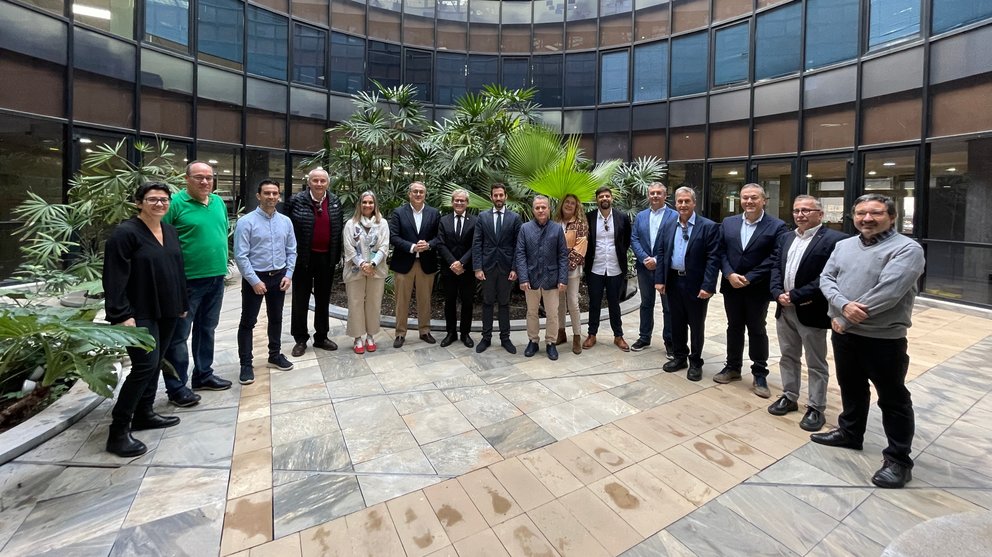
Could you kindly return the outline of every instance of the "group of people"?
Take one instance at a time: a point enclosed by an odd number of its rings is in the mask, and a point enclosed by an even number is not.
[[[656,300],[661,296],[666,373],[687,369],[688,380],[701,380],[707,306],[719,283],[727,319],[727,358],[714,382],[741,381],[746,339],[754,394],[768,399],[769,343],[765,325],[769,304],[775,301],[783,393],[767,410],[776,416],[798,411],[803,353],[809,374],[808,405],[799,427],[815,433],[824,427],[828,376],[826,333],[830,328],[843,407],[836,430],[811,435],[813,442],[861,450],[870,400],[868,380],[876,386],[888,441],[884,465],[871,480],[881,487],[902,487],[910,478],[914,415],[905,377],[908,365],[906,335],[923,261],[921,246],[894,231],[895,205],[889,197],[870,193],[856,200],[851,216],[860,235],[850,238],[823,225],[823,208],[816,198],[801,194],[793,202],[794,231],[765,210],[767,196],[760,184],[746,184],[739,193],[742,212],[716,223],[696,213],[696,192],[688,186],[676,189],[673,209],[667,205],[667,187],[658,181],[647,186],[649,206],[633,219],[613,208],[610,187],[598,188],[595,208],[583,215],[581,201],[572,194],[559,201],[553,216],[551,199],[539,194],[532,201],[533,219],[526,223],[506,206],[506,187],[498,182],[490,187],[491,209],[473,215],[468,212],[469,192],[458,188],[452,194],[450,215],[426,204],[427,187],[418,181],[408,185],[408,202],[383,218],[374,191],[360,194],[352,217],[344,221],[340,201],[330,190],[326,170],[311,170],[306,186],[276,211],[282,192],[279,184],[268,179],[257,185],[258,208],[239,219],[234,232],[235,261],[241,273],[242,312],[238,333],[241,384],[253,383],[252,334],[263,299],[268,315],[268,366],[285,371],[294,366],[280,351],[284,294],[292,287],[291,329],[294,358],[304,355],[310,338],[317,349],[337,350],[329,335],[329,298],[336,265],[340,259],[348,302],[347,332],[356,354],[376,351],[386,276],[393,271],[396,308],[395,349],[406,344],[409,304],[415,295],[419,340],[435,345],[430,326],[433,279],[439,271],[444,291],[445,334],[441,347],[460,341],[480,354],[492,346],[494,318],[498,322],[500,346],[512,355],[518,351],[510,339],[509,300],[514,282],[526,293],[528,342],[523,355],[530,358],[541,350],[539,311],[545,309],[544,351],[550,360],[558,360],[557,346],[569,343],[565,315],[571,318],[571,350],[577,354],[596,345],[604,293],[615,347],[641,352],[652,344]],[[147,327],[156,340],[155,351],[129,350],[133,365],[115,404],[107,450],[122,456],[138,456],[147,450],[130,432],[176,425],[180,418],[157,415],[152,408],[159,369],[167,361],[176,373],[164,376],[170,402],[180,407],[198,404],[197,390],[230,389],[231,383],[212,374],[213,336],[218,321],[227,266],[227,215],[222,199],[212,192],[213,168],[197,160],[186,168],[187,188],[173,198],[165,184],[144,184],[134,196],[140,214],[118,226],[107,245],[104,278],[107,295],[107,318],[111,323]],[[626,283],[629,250],[633,251],[640,296],[640,323],[637,340],[629,346],[624,338],[620,304]],[[578,299],[581,276],[585,275],[589,304],[587,335],[582,339]],[[476,288],[482,293],[482,333],[477,345],[470,334]],[[314,300],[314,333],[311,338],[307,319],[311,294]],[[189,337],[193,361],[191,388],[187,386]]]

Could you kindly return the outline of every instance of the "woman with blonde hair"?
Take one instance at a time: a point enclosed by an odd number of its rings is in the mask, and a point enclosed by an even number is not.
[[[582,205],[575,194],[567,194],[559,204],[555,220],[562,226],[565,234],[566,247],[568,251],[568,281],[566,295],[560,297],[558,310],[559,320],[559,327],[556,344],[560,345],[568,342],[565,330],[565,314],[567,309],[571,319],[572,333],[572,352],[579,355],[582,351],[581,340],[581,318],[578,301],[579,295],[579,286],[587,247],[588,227],[587,219],[581,210]]]
[[[373,337],[381,330],[379,321],[386,277],[389,271],[385,263],[389,250],[389,230],[387,221],[380,215],[376,195],[371,191],[365,191],[360,195],[353,217],[345,222],[343,233],[344,263],[342,273],[348,300],[347,334],[354,338],[354,353],[359,354],[376,351],[377,347]]]

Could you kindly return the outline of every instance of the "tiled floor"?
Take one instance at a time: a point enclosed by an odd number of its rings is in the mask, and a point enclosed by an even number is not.
[[[876,555],[902,532],[930,518],[964,511],[992,509],[992,334],[992,321],[954,310],[918,307],[910,337],[912,391],[917,414],[914,479],[907,490],[882,492],[867,481],[878,465],[884,440],[878,414],[872,416],[864,453],[811,445],[795,414],[777,418],[764,411],[769,402],[751,395],[748,381],[719,386],[709,379],[722,367],[725,320],[719,299],[710,306],[703,382],[690,383],[682,373],[665,374],[660,348],[626,354],[607,344],[551,362],[541,353],[530,360],[495,347],[480,355],[458,343],[442,350],[411,337],[403,349],[393,350],[388,332],[379,336],[380,351],[360,356],[351,353],[342,322],[331,322],[340,351],[309,351],[287,372],[256,368],[256,383],[222,392],[205,392],[198,408],[176,410],[159,399],[160,412],[177,414],[184,420],[177,428],[136,434],[152,448],[147,455],[128,462],[103,452],[110,401],[57,437],[0,469],[0,548],[3,555],[460,555]],[[231,289],[218,333],[216,373],[234,380],[237,375],[235,332],[239,315],[237,292]],[[637,312],[624,317],[628,341],[636,337]],[[840,397],[833,387],[827,420],[835,421]],[[769,317],[773,363],[777,357],[773,318]],[[263,346],[264,324],[256,328],[256,346]],[[526,340],[522,330],[511,337],[521,348]],[[779,392],[776,366],[772,366],[773,393]]]

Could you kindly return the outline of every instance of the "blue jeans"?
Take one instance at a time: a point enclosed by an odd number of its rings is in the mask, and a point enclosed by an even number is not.
[[[655,271],[644,269],[638,269],[637,275],[640,298],[640,318],[639,341],[650,343],[654,327],[654,310],[657,293],[654,287],[655,279]],[[668,300],[667,296],[660,296],[663,310],[663,341],[666,347],[671,347],[672,343],[671,321]]]
[[[170,397],[185,388],[189,377],[189,353],[187,349],[187,342],[192,335],[193,380],[198,382],[213,374],[214,342],[215,330],[218,324],[224,291],[224,275],[187,280],[189,307],[186,317],[178,319],[171,343],[166,352],[165,357],[174,367],[179,377],[178,379],[168,374],[164,374],[166,388]]]

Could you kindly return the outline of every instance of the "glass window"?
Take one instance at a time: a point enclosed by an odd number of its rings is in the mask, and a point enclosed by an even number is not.
[[[787,223],[792,223],[791,210],[793,175],[791,162],[761,162],[757,164],[756,181],[763,186],[767,194],[767,200],[766,210]]]
[[[932,33],[936,34],[988,18],[992,17],[992,0],[932,0]]]
[[[702,126],[690,126],[692,127],[670,128],[670,159],[675,160],[686,160],[703,159],[705,155],[705,128]],[[698,186],[702,186],[701,180]]]
[[[930,130],[930,136],[943,136],[983,131],[992,129],[992,110],[974,110],[979,106],[987,106],[992,96],[992,74],[981,74],[983,75],[965,78],[931,87]]]
[[[529,72],[529,58],[514,58],[504,57],[502,60],[502,73],[501,84],[510,89],[524,89],[530,87]]]
[[[801,3],[798,2],[760,14],[757,18],[755,44],[755,80],[777,77],[798,71],[800,67],[801,21]]]
[[[714,75],[713,86],[719,86],[748,81],[749,57],[749,23],[745,22],[735,25],[720,29],[715,32],[714,49]]]
[[[596,52],[568,54],[565,57],[565,73],[564,106],[570,107],[575,106],[586,106],[595,105],[596,77]]]
[[[654,43],[641,45],[634,47],[633,92],[634,102],[663,99],[668,96],[668,44],[665,40]]]
[[[713,11],[713,21],[717,22],[722,21],[751,12],[752,6],[751,0],[714,0]]]
[[[134,103],[134,84],[109,77],[80,70],[76,70],[73,81],[72,113],[75,120],[108,125],[121,128],[129,128],[133,127]]]
[[[916,148],[886,151],[875,151],[864,154],[863,165],[863,193],[879,193],[894,199],[896,206],[896,230],[909,235],[914,232],[916,163]]]
[[[400,41],[401,27],[401,2],[397,0],[373,0],[368,3],[368,36],[391,41]]]
[[[629,50],[616,51],[618,52],[603,53],[601,60],[601,77],[600,98],[602,103],[621,102],[627,102],[629,97],[628,92],[629,73],[628,69],[629,63]]]
[[[677,33],[694,29],[706,26],[709,20],[709,0],[674,0],[672,33]]]
[[[930,165],[928,237],[935,239],[992,244],[992,233],[988,225],[988,215],[992,213],[992,164],[992,138],[980,138],[967,141],[937,142],[931,145]]]
[[[920,32],[920,8],[921,0],[870,0],[869,29],[869,49],[887,45],[902,40],[918,36]]]
[[[707,88],[708,36],[707,32],[702,32],[676,38],[672,40],[671,96],[678,96],[704,92]]]
[[[467,0],[437,3],[437,49],[456,50],[465,50],[467,45],[466,24],[468,20],[468,4]]]
[[[920,96],[920,89],[899,93],[863,100],[861,107],[862,125],[861,145],[876,144],[918,139],[921,133],[922,109],[922,102]]]
[[[473,0],[470,5],[470,31],[469,35],[470,47],[471,51],[497,53],[499,49],[499,30],[500,0]]]
[[[305,21],[322,25],[327,26],[328,22],[329,0],[292,0],[291,5],[292,15]]]
[[[346,93],[354,93],[364,89],[365,40],[339,33],[331,32],[331,77],[330,90]]]
[[[566,48],[570,50],[594,49],[597,45],[597,26],[598,0],[570,0],[566,14]]]
[[[331,12],[335,15],[331,20],[331,28],[351,33],[363,34],[365,31],[366,7],[365,0],[331,0]]]
[[[237,147],[216,146],[199,143],[197,147],[197,159],[206,160],[215,168],[215,191],[224,201],[230,216],[236,213],[235,195],[240,191],[242,182],[241,167],[243,159],[242,150]]]
[[[244,4],[237,0],[200,0],[198,6],[198,50],[204,60],[221,64],[240,69],[243,58],[243,47],[244,25],[243,10]]]
[[[846,104],[804,110],[804,129],[803,150],[814,150],[853,147],[855,131],[854,122],[854,103],[844,103]]]
[[[502,24],[500,28],[501,42],[501,52],[529,53],[532,44],[531,29],[531,12],[532,6],[531,2],[503,2],[502,7]]]
[[[288,57],[287,53],[288,23],[286,18],[250,5],[248,5],[248,55],[247,72],[280,80],[286,80],[287,76]]]
[[[78,2],[71,3],[71,9],[74,20],[87,25],[131,40],[134,36],[134,3],[130,0],[87,0],[85,4]]]
[[[637,0],[634,18],[634,36],[636,41],[665,37],[669,35],[669,0]]]
[[[778,115],[753,119],[753,155],[771,154],[792,153],[797,152],[798,134],[798,115],[793,113]]]
[[[544,107],[560,107],[562,99],[562,69],[563,64],[562,55],[547,55],[545,56],[534,56],[532,60],[531,83],[537,91],[533,100]]]
[[[668,184],[669,197],[670,201],[674,202],[675,193],[678,188],[683,187],[689,187],[695,190],[696,194],[697,207],[697,211],[702,211],[702,195],[704,179],[704,163],[674,163],[669,165],[667,175],[664,181]]]
[[[435,102],[439,104],[452,105],[455,100],[466,93],[467,56],[463,54],[437,52],[436,57],[436,63],[437,69]]]
[[[709,194],[707,206],[698,206],[697,210],[717,222],[721,222],[726,217],[743,212],[740,203],[740,189],[746,184],[746,171],[744,162],[735,162],[731,163],[710,164]]]
[[[805,68],[810,69],[825,66],[833,63],[856,58],[858,51],[858,28],[860,5],[859,0],[807,0]]]
[[[600,47],[607,47],[631,43],[632,23],[632,0],[600,0]]]
[[[843,230],[845,220],[849,220],[845,206],[845,191],[849,188],[848,176],[849,158],[820,158],[807,160],[805,178],[807,186],[807,193],[819,199],[823,206],[823,223],[827,226],[836,230]]]
[[[664,130],[658,130],[656,131],[636,131],[632,133],[631,144],[631,155],[634,159],[642,157],[656,157],[664,160],[666,155],[665,150],[665,134]]]
[[[65,66],[52,63],[47,61],[0,49],[0,76],[15,75],[25,83],[30,83],[32,87],[0,87],[0,107],[31,113],[60,117],[65,116]],[[45,94],[37,94],[43,90]]]
[[[401,82],[401,47],[397,45],[375,41],[368,41],[368,66],[367,70],[369,82],[367,86],[368,90],[374,90],[373,79],[385,87],[391,87],[398,86]]]
[[[547,0],[543,2],[534,2],[534,11],[533,50],[537,52],[550,51],[560,51],[563,47],[563,25],[565,10],[565,0]]]
[[[434,0],[405,0],[404,5],[403,32],[404,44],[430,47],[434,47],[434,18],[435,4]]]
[[[433,90],[432,83],[433,62],[431,53],[427,52],[410,49],[406,49],[405,54],[405,76],[404,83],[417,87],[417,92],[416,99],[428,102],[432,99],[431,95]]]
[[[749,126],[747,120],[729,122],[711,123],[709,130],[709,150],[708,157],[712,159],[719,158],[746,157],[748,153],[749,141]]]
[[[323,87],[326,81],[326,73],[325,56],[327,36],[327,31],[294,22],[293,53],[293,65],[292,80],[299,83]]]
[[[189,38],[189,5],[188,0],[145,0],[145,40],[152,43],[184,52],[188,52]]]
[[[469,55],[468,60],[468,64],[467,87],[469,91],[476,92],[480,91],[487,85],[499,83],[498,66],[499,59],[497,56],[477,55]]]

